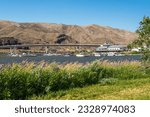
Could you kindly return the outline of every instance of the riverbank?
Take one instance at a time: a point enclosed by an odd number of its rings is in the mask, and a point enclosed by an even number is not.
[[[0,95],[0,99],[29,99],[33,97],[37,97],[41,96],[45,99],[46,98],[42,96],[50,95],[49,94],[55,95],[56,93],[56,100],[57,98],[57,92],[62,91],[68,91],[75,88],[82,88],[96,84],[106,86],[110,84],[116,85],[119,80],[119,84],[122,82],[126,83],[126,82],[134,80],[138,80],[135,82],[140,82],[146,78],[150,79],[150,72],[144,70],[141,63],[136,61],[137,62],[131,62],[127,61],[121,62],[96,61],[91,63],[85,64],[74,63],[66,64],[61,64],[53,63],[51,64],[43,62],[39,63],[31,63],[25,62],[18,64],[6,65],[2,66],[0,74],[0,90],[1,94]],[[122,88],[126,86],[127,85],[123,84]],[[75,98],[78,99],[78,96]],[[141,81],[139,80],[138,79],[141,79]]]

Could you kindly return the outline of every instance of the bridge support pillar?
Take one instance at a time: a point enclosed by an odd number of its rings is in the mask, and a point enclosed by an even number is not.
[[[45,53],[48,54],[49,49],[46,45],[45,49]]]
[[[12,48],[10,46],[10,54],[14,53],[13,52]]]
[[[10,47],[10,54],[17,54],[16,49],[16,47],[12,47],[14,48]]]

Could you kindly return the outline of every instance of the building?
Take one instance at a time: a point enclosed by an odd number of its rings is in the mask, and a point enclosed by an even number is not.
[[[127,45],[115,45],[105,44],[103,45],[99,46],[101,47],[96,48],[96,52],[105,52],[118,51],[126,51],[127,49]]]
[[[109,46],[110,46],[112,45],[108,44],[104,43],[106,44],[99,46],[101,47],[96,48],[97,53],[98,52],[103,51],[107,51]]]
[[[127,50],[127,46],[125,45],[112,45],[108,47],[108,51],[126,51]]]

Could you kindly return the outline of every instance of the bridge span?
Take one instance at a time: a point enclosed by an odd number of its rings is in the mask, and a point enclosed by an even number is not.
[[[23,44],[21,45],[6,45],[0,46],[0,49],[6,49],[13,48],[17,48],[30,47],[51,47],[54,46],[52,47],[57,46],[61,46],[68,47],[66,46],[75,47],[79,47],[77,46],[84,47],[98,47],[102,44]]]

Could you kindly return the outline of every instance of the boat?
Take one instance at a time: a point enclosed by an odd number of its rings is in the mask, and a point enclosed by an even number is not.
[[[95,58],[96,57],[100,57],[102,55],[98,53],[94,53]]]
[[[56,56],[61,56],[63,54],[53,54]]]
[[[53,56],[55,55],[50,53],[47,53],[43,54],[43,56]]]
[[[25,57],[35,57],[36,55],[37,54],[26,53],[22,53],[22,56]]]
[[[107,56],[114,56],[117,55],[113,52],[109,52],[108,51]]]
[[[112,52],[110,52],[106,55],[109,56],[125,56],[123,54]]]
[[[52,53],[54,54],[50,53],[46,53],[42,55],[45,56],[60,56],[61,54]]]
[[[18,54],[10,53],[12,54],[10,54],[7,56],[14,57],[22,57],[22,55]]]
[[[76,54],[76,57],[85,57],[85,55],[83,54]]]
[[[124,56],[124,54],[117,54],[114,56]]]

